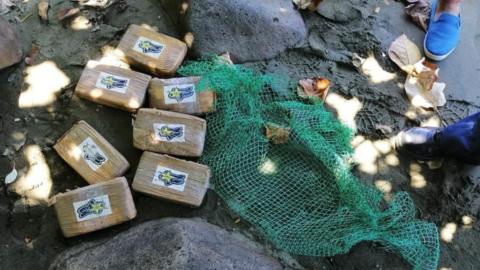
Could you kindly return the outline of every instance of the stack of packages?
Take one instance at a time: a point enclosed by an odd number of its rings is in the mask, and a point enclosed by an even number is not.
[[[207,166],[173,157],[168,155],[183,157],[198,157],[203,153],[206,131],[206,121],[193,115],[203,114],[214,110],[215,94],[211,91],[196,92],[195,87],[201,78],[195,77],[161,79],[120,67],[105,65],[91,60],[87,65],[79,81],[75,91],[76,95],[94,102],[135,113],[133,124],[133,143],[135,147],[144,151],[139,164],[131,187],[136,191],[173,202],[196,207],[201,205],[209,184],[210,171]],[[136,210],[128,183],[123,176],[129,167],[128,161],[101,135],[85,121],[79,121],[59,139],[54,147],[58,154],[91,185],[82,188],[56,195],[55,209],[64,236],[71,237],[109,227],[135,218]],[[124,55],[124,60],[133,67],[157,76],[172,77],[185,57],[188,48],[182,41],[132,24],[119,43],[118,48]],[[142,108],[148,89],[150,108]]]

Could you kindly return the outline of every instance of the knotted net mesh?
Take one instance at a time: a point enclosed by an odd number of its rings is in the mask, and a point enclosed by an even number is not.
[[[205,151],[200,161],[211,168],[216,191],[232,210],[259,229],[278,248],[293,254],[315,256],[330,256],[348,252],[350,248],[361,241],[374,241],[395,252],[411,263],[414,269],[436,269],[439,255],[439,244],[437,228],[434,224],[420,221],[415,218],[415,208],[411,199],[406,193],[396,193],[389,202],[383,201],[383,194],[373,187],[361,184],[352,173],[348,160],[352,155],[351,140],[354,133],[335,119],[331,113],[325,110],[321,102],[297,97],[287,79],[263,75],[241,67],[228,64],[220,58],[210,58],[194,62],[189,62],[180,69],[179,73],[186,76],[203,76],[197,88],[201,91],[207,89],[216,91],[217,97],[216,112],[207,115],[208,134]],[[277,127],[285,137],[274,143],[266,137],[267,129],[271,126]]]

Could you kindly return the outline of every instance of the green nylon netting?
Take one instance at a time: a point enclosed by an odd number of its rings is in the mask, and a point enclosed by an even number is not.
[[[417,269],[436,269],[439,255],[439,244],[437,227],[433,224],[415,220],[415,208],[411,199],[406,193],[397,193],[389,203],[382,202],[383,195],[375,188],[361,184],[351,172],[347,159],[352,153],[350,142],[353,132],[341,124],[318,102],[301,100],[294,95],[291,87],[272,76],[259,75],[252,71],[236,66],[224,64],[219,57],[188,63],[179,70],[180,74],[187,76],[203,76],[197,89],[214,89],[218,95],[217,112],[207,115],[208,133],[206,147],[200,162],[211,166],[216,192],[241,217],[259,228],[278,248],[294,254],[316,256],[330,256],[348,252],[351,247],[361,241],[375,241],[398,253]],[[291,129],[288,141],[282,144],[272,144],[265,136],[265,126],[268,122]]]

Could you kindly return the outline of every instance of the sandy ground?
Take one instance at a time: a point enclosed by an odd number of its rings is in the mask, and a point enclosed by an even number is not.
[[[97,31],[68,29],[61,26],[54,14],[62,8],[71,6],[70,1],[51,0],[51,24],[41,24],[35,14],[21,23],[15,24],[21,38],[24,52],[29,52],[32,43],[40,48],[40,53],[31,67],[21,63],[0,72],[0,143],[0,177],[5,175],[12,169],[13,161],[20,174],[20,181],[9,187],[1,186],[0,207],[0,248],[0,269],[47,269],[54,257],[63,250],[82,242],[108,238],[130,227],[148,220],[164,217],[200,217],[230,230],[238,230],[264,244],[271,254],[282,260],[287,268],[328,269],[410,269],[402,259],[372,243],[361,243],[348,254],[328,258],[292,257],[274,249],[253,229],[243,222],[235,223],[238,218],[224,207],[211,190],[203,206],[196,210],[160,201],[138,194],[133,194],[139,217],[131,222],[74,239],[66,239],[61,235],[53,209],[44,203],[51,195],[86,185],[84,181],[56,155],[52,148],[54,141],[78,120],[85,119],[110,141],[133,164],[126,176],[132,180],[141,152],[132,147],[131,114],[78,99],[72,94],[86,61],[101,57],[101,49],[107,46],[115,46],[128,25],[133,23],[150,25],[169,35],[181,37],[177,29],[177,19],[169,14],[169,6],[154,0],[126,0],[103,11],[86,11],[84,15],[94,22]],[[310,32],[309,41],[301,48],[285,52],[273,59],[245,64],[260,71],[285,74],[294,79],[319,75],[331,78],[334,84],[328,104],[339,117],[357,128],[358,136],[355,141],[358,175],[367,183],[378,186],[387,196],[396,191],[406,191],[411,194],[419,210],[419,218],[437,223],[442,238],[440,269],[468,270],[480,268],[480,232],[475,219],[480,216],[480,169],[445,160],[441,169],[431,170],[428,166],[399,156],[389,147],[388,140],[404,127],[439,123],[435,114],[411,110],[401,85],[405,78],[387,58],[385,49],[400,33],[405,33],[421,47],[423,32],[406,19],[401,2],[386,0],[356,1],[351,0],[345,4],[358,3],[348,12],[353,18],[346,22],[339,22],[306,12],[303,15]],[[440,79],[447,83],[448,104],[440,110],[443,120],[451,123],[480,109],[480,96],[476,89],[480,82],[480,29],[480,2],[465,0],[462,41],[456,52],[441,65]],[[348,61],[348,55],[353,52],[374,57],[383,71],[384,77],[366,76],[359,73]],[[36,11],[35,1],[30,1],[4,16],[12,22]],[[333,53],[325,55],[323,48]]]

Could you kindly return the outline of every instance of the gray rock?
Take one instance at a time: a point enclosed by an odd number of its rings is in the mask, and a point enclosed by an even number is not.
[[[128,230],[105,242],[84,243],[74,247],[59,255],[50,267],[49,270],[120,269],[139,269],[143,270],[152,269],[194,269],[198,270],[207,269],[234,269],[238,270],[263,269],[282,269],[281,265],[274,259],[267,256],[252,242],[237,234],[228,232],[218,227],[196,219],[180,219],[168,218],[144,223]]]
[[[300,14],[294,7],[292,1],[281,0],[256,1],[252,0],[192,0],[185,16],[185,24],[186,30],[192,33],[194,37],[192,51],[195,57],[227,52],[231,53],[235,62],[257,61],[272,58],[289,48],[299,47],[306,40],[307,32],[305,24]]]
[[[22,52],[16,34],[7,21],[6,21],[0,17],[0,69],[8,67],[20,61],[22,56]]]
[[[341,0],[343,1],[335,0],[325,0],[317,7],[317,12],[324,17],[337,22],[349,22],[360,18],[362,14],[360,10],[356,7],[362,6],[359,0]]]

